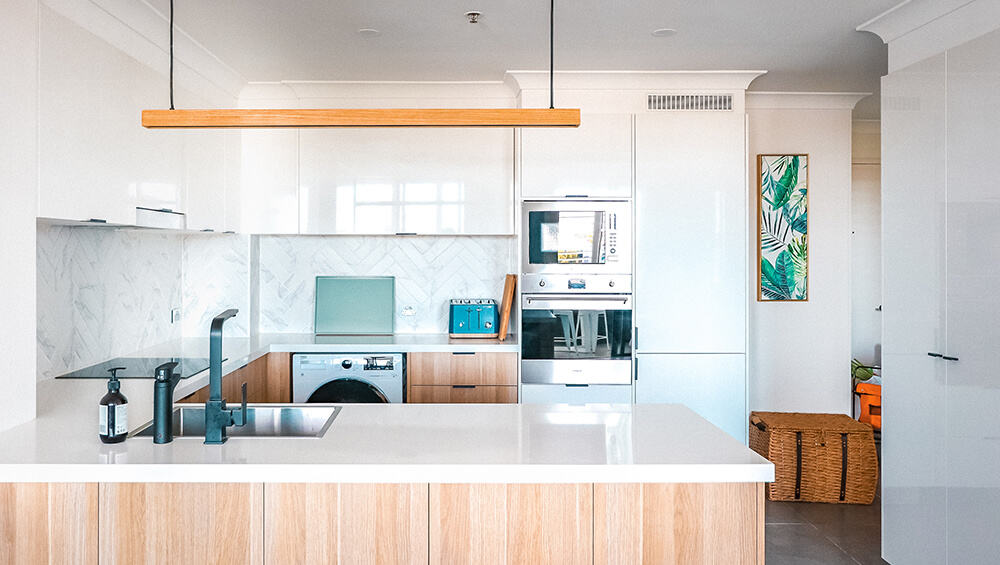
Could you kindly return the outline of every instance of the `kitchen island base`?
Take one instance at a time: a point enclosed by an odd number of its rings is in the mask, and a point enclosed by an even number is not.
[[[236,563],[509,564],[532,563],[567,564],[686,563],[764,564],[764,483],[743,483],[401,484],[307,483],[0,483],[0,496],[5,510],[0,516],[0,554],[13,563]]]

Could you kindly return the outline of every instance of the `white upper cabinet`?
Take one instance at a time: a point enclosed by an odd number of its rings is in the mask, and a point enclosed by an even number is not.
[[[188,230],[222,231],[226,230],[226,148],[227,136],[232,133],[219,130],[194,130],[185,132],[184,146],[186,200],[186,226]]]
[[[580,128],[525,128],[521,130],[521,190],[523,198],[544,198],[574,196],[628,198],[632,196],[632,156],[633,118],[631,114],[598,114],[582,113]]]
[[[145,108],[163,106],[167,99],[168,79],[42,4],[40,8],[39,125],[39,216],[75,220],[102,219],[112,223],[132,224],[136,221],[135,206],[184,211],[184,145],[182,132],[150,132],[140,126],[140,111]]]
[[[299,215],[300,233],[315,234],[510,234],[514,232],[513,219],[513,130],[498,128],[361,128],[357,129],[304,129],[300,131],[299,156]]]
[[[671,112],[639,114],[636,119],[636,240],[635,283],[637,350],[644,353],[743,353],[746,349],[747,274],[747,188],[745,172],[745,122],[743,112]]]
[[[299,229],[298,221],[299,199],[298,195],[299,129],[248,129],[242,131],[241,144],[241,190],[239,199],[241,205],[242,231],[255,234],[297,234]]]

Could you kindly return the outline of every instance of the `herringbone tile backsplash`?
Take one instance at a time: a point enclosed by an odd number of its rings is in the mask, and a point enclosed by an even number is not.
[[[515,272],[516,238],[500,236],[423,236],[419,237],[351,236],[261,236],[260,241],[260,333],[312,333],[316,275],[376,276],[392,275],[396,277],[396,331],[400,333],[447,333],[448,301],[452,298],[501,298],[505,273]],[[407,306],[414,310],[414,315],[405,317],[402,313]]]

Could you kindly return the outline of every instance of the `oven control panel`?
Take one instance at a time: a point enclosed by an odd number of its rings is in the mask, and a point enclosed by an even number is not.
[[[521,293],[598,293],[627,294],[632,292],[632,275],[566,275],[526,273],[521,276]]]

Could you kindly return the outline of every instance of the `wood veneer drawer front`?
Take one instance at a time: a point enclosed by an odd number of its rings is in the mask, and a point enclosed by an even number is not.
[[[407,402],[412,403],[517,403],[517,386],[469,385],[436,385],[430,386],[410,386]]]
[[[512,352],[507,353],[486,352],[464,353],[438,352],[440,353],[409,353],[407,361],[407,378],[410,385],[420,386],[425,385],[487,385],[504,386],[517,384],[517,354]]]

